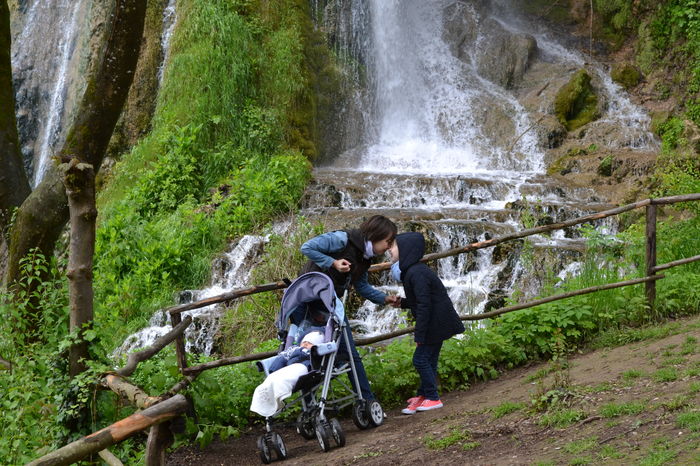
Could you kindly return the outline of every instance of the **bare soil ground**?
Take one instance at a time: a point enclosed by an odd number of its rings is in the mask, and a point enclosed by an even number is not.
[[[567,400],[561,407],[538,413],[532,409],[532,401],[550,388],[553,377],[565,375],[565,371],[552,372],[552,364],[543,363],[507,372],[495,380],[475,384],[468,390],[443,394],[444,408],[408,416],[402,415],[399,408],[389,410],[385,423],[377,428],[360,432],[348,418],[341,421],[347,440],[346,446],[323,454],[315,440],[306,441],[289,425],[276,429],[284,438],[289,454],[288,460],[273,464],[297,465],[356,464],[371,465],[408,464],[538,465],[599,464],[700,464],[700,316],[667,324],[664,328],[670,330],[663,339],[658,336],[623,346],[602,349],[572,356],[569,361]],[[167,465],[228,465],[261,464],[255,443],[263,428],[258,426],[238,438],[215,442],[203,449],[192,446],[179,449],[168,456]]]

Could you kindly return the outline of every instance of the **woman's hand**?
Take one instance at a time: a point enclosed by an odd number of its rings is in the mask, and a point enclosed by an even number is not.
[[[401,299],[402,298],[397,295],[387,295],[385,298],[385,304],[388,304],[396,308],[400,308],[401,306]]]
[[[344,259],[338,259],[333,262],[332,267],[338,271],[338,272],[345,273],[350,271],[351,264],[348,260]]]

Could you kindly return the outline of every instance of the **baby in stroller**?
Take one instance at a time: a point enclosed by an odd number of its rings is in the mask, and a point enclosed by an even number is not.
[[[250,410],[264,417],[271,417],[284,407],[283,401],[291,395],[294,387],[301,376],[307,373],[311,366],[311,348],[322,343],[324,339],[324,335],[321,331],[315,330],[307,333],[302,339],[300,345],[293,345],[281,352],[270,361],[267,369],[268,375],[263,383],[255,389],[251,403]]]
[[[380,425],[384,418],[383,410],[376,400],[364,400],[361,393],[352,388],[359,386],[353,358],[349,357],[350,347],[343,302],[336,296],[332,280],[324,273],[311,272],[300,276],[288,287],[284,294],[279,315],[276,322],[281,343],[279,355],[257,362],[258,368],[267,375],[264,385],[272,378],[275,388],[291,393],[299,391],[299,395],[290,401],[277,403],[259,409],[254,395],[252,410],[265,417],[265,434],[258,438],[258,447],[261,460],[266,464],[272,461],[274,451],[276,459],[286,459],[287,453],[281,436],[272,430],[272,418],[294,404],[301,403],[301,413],[296,420],[297,431],[307,440],[315,437],[323,451],[329,451],[332,439],[337,447],[345,446],[345,438],[338,418],[326,418],[327,411],[332,410],[336,412],[352,404],[352,419],[357,428],[364,429]],[[340,391],[330,391],[332,381],[345,388],[346,395],[337,395]],[[349,384],[339,378],[342,373],[354,378],[354,384]],[[305,339],[308,347],[308,360],[303,348]],[[300,358],[299,362],[288,364],[295,355]],[[277,366],[283,366],[275,371],[270,371]]]

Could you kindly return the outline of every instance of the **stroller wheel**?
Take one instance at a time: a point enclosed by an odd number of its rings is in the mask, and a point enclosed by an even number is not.
[[[367,402],[366,408],[367,412],[367,416],[372,426],[376,427],[380,426],[383,422],[384,418],[384,413],[382,408],[379,402],[375,400]]]
[[[359,429],[364,430],[370,428],[370,421],[368,413],[367,404],[366,400],[360,400],[362,401],[357,401],[353,404],[352,413],[352,418],[353,422]]]
[[[282,438],[278,433],[272,433],[271,437],[271,444],[272,448],[275,452],[278,460],[283,460],[287,458],[287,452],[286,447]]]
[[[326,420],[318,420],[315,427],[315,433],[320,447],[323,452],[327,452],[331,449],[330,440],[330,429]]]
[[[272,460],[272,456],[271,454],[270,447],[267,440],[266,435],[263,435],[259,437],[257,442],[261,461],[265,464],[270,464]]]
[[[311,416],[306,413],[302,413],[297,417],[296,427],[297,431],[304,439],[309,440],[313,439],[316,435]]]
[[[338,447],[344,447],[346,442],[345,436],[342,430],[340,423],[337,418],[332,418],[329,422],[332,435],[335,442]]]

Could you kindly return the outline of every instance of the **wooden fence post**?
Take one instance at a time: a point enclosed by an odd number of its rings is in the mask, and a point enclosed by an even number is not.
[[[646,207],[646,276],[650,276],[654,275],[655,271],[657,257],[656,248],[656,229],[657,207],[653,202]],[[656,281],[648,281],[645,286],[646,288],[646,295],[650,310],[653,314],[655,308],[656,286]]]
[[[184,333],[178,336],[175,340],[175,345],[178,365],[180,369],[181,373],[183,373],[183,371],[187,366],[187,361],[185,347],[184,337]],[[171,322],[173,328],[177,327],[182,321],[181,314],[177,313],[170,314]]]

